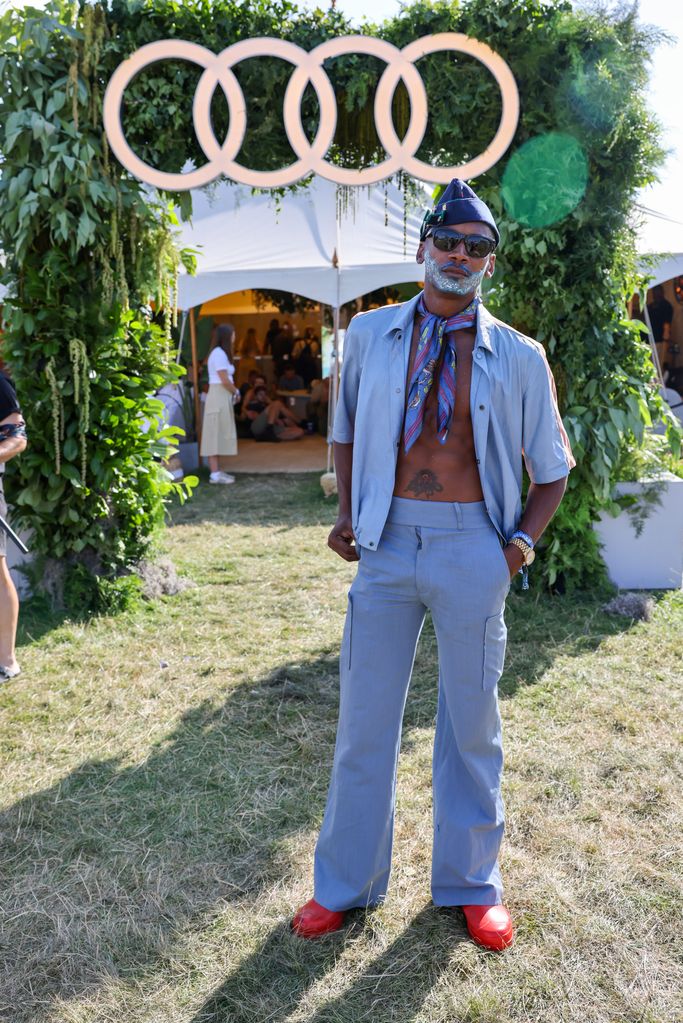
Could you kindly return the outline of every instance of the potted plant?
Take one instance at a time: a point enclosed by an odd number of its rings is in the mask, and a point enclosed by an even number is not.
[[[601,542],[603,555],[611,581],[621,589],[679,589],[683,584],[683,462],[673,455],[664,437],[649,432],[642,447],[631,448],[623,457],[612,496],[612,503],[594,525]]]

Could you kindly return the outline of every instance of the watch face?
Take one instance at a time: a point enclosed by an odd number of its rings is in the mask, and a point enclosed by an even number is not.
[[[531,565],[535,558],[535,553],[534,549],[529,549],[526,558],[526,562],[527,566]]]

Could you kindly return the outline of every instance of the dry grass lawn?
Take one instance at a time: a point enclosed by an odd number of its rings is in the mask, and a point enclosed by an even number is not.
[[[516,1023],[679,1023],[683,1017],[681,944],[681,683],[683,604],[681,593],[659,594],[653,621],[639,624],[601,614],[598,600],[512,596],[508,604],[509,650],[500,692],[505,729],[507,830],[502,862],[508,902],[519,926],[516,946],[504,955],[487,954],[470,943],[458,913],[433,908],[429,900],[431,738],[435,703],[435,641],[429,626],[423,634],[405,722],[392,888],[385,906],[367,915],[356,913],[346,931],[311,944],[288,933],[288,916],[310,894],[312,853],[324,805],[335,732],[338,651],[349,583],[354,572],[324,547],[335,507],[323,501],[316,476],[241,477],[233,487],[202,487],[190,503],[176,510],[164,546],[195,587],[116,618],[67,622],[26,607],[22,622],[22,677],[0,689],[2,788],[0,904],[0,1016],[12,1023]]]

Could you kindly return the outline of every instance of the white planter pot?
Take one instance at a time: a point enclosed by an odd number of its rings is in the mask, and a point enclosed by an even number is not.
[[[632,518],[626,510],[616,517],[604,514],[594,525],[602,546],[602,553],[611,581],[621,589],[680,589],[683,585],[683,479],[668,473],[657,480],[616,484],[615,495],[642,494],[655,483],[661,490],[659,503],[650,507],[639,537]]]

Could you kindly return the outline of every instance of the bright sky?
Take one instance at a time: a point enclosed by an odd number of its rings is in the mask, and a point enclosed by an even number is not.
[[[683,158],[683,18],[683,4],[678,0],[639,0],[640,21],[661,27],[676,39],[674,45],[661,45],[654,56],[650,89],[651,105],[665,128],[665,146],[672,152],[660,173],[661,182],[649,188],[640,196],[642,204],[678,223],[672,224],[661,220],[649,222],[643,235],[643,250],[683,251],[683,168],[681,162]],[[359,24],[366,17],[370,5],[367,0],[337,0],[336,6]],[[401,7],[401,0],[372,0],[372,21],[381,21],[398,13]],[[300,6],[326,7],[326,0],[299,0]],[[0,10],[11,3],[15,6],[26,6],[26,0],[0,0]],[[44,0],[31,0],[31,6],[44,6]],[[577,5],[587,5],[581,0],[574,0]]]

